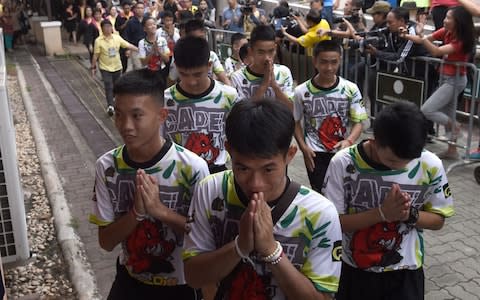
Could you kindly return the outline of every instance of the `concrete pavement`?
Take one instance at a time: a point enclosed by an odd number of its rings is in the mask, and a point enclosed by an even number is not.
[[[64,57],[48,58],[40,56],[36,48],[32,47],[13,53],[13,59],[25,75],[26,83],[34,101],[34,109],[45,136],[60,177],[67,201],[70,207],[75,228],[83,243],[85,252],[96,278],[100,295],[105,298],[113,280],[116,252],[108,253],[100,249],[97,238],[97,227],[88,223],[94,177],[93,167],[96,157],[113,148],[120,140],[111,120],[105,113],[105,103],[102,86],[89,75],[89,71],[85,67],[86,50],[83,45],[66,44],[65,48],[73,55]],[[456,215],[447,220],[445,227],[440,231],[426,231],[425,236],[426,257],[425,261],[426,299],[480,299],[480,256],[478,250],[480,245],[480,186],[474,181],[473,174],[474,165],[455,168],[449,175],[450,184],[455,200]],[[289,167],[289,174],[295,181],[309,185],[300,151]],[[57,103],[46,91],[43,84],[35,74],[33,66],[37,62],[46,78],[50,83],[61,102]],[[438,142],[427,146],[430,150],[437,151],[446,146]]]

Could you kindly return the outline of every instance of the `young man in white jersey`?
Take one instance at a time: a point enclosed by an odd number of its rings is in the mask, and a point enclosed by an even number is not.
[[[332,203],[319,194],[290,180],[286,173],[287,166],[295,156],[296,147],[291,145],[294,129],[294,122],[291,110],[277,100],[260,100],[254,101],[240,101],[233,108],[226,121],[227,148],[232,159],[232,170],[212,175],[201,182],[196,191],[189,214],[191,232],[186,239],[184,255],[187,282],[194,287],[221,282],[215,299],[330,299],[337,289],[340,268],[341,230],[337,213]]]
[[[89,220],[98,226],[98,236],[100,247],[107,251],[112,251],[117,245],[121,244],[121,252],[117,262],[117,274],[107,299],[158,299],[158,295],[170,299],[202,299],[196,290],[186,285],[183,270],[183,263],[180,256],[183,243],[183,235],[188,229],[186,218],[194,189],[198,181],[208,175],[208,169],[206,163],[192,152],[161,137],[158,133],[168,114],[163,106],[164,83],[157,74],[147,69],[142,69],[126,73],[115,83],[114,92],[116,98],[115,109],[115,124],[125,144],[118,147],[102,155],[96,162],[96,174],[93,201],[93,210]]]
[[[211,62],[209,74],[210,77],[218,79],[221,82],[227,85],[231,85],[231,82],[228,77],[218,56],[214,51],[210,51],[209,61]],[[207,36],[206,37],[207,32],[203,20],[193,19],[185,22],[185,36],[191,36],[198,37],[202,38],[206,40]],[[176,68],[176,64],[172,64],[170,67],[169,80],[175,83],[179,78],[178,71]]]
[[[243,61],[241,59],[239,54],[240,48],[244,45],[248,43],[248,40],[247,40],[245,35],[241,33],[234,33],[231,37],[231,45],[232,55],[225,59],[224,65],[227,76],[229,77],[237,70],[243,67],[244,65]]]
[[[231,76],[231,80],[233,85],[237,90],[240,99],[249,99],[256,100],[264,98],[269,98],[276,99],[286,105],[293,110],[293,79],[290,69],[283,65],[275,64],[274,62],[276,55],[275,32],[271,26],[267,25],[259,25],[253,29],[250,39],[249,55],[253,62],[239,70],[235,71]]]
[[[441,160],[434,154],[424,149],[427,136],[427,120],[416,105],[406,102],[397,102],[386,107],[377,115],[374,124],[374,138],[342,150],[333,157],[327,172],[324,185],[323,194],[334,203],[340,215],[343,233],[342,271],[339,290],[335,299],[372,299],[415,300],[424,298],[424,280],[423,265],[425,252],[424,248],[423,233],[424,229],[439,230],[444,226],[444,219],[454,214],[453,201],[447,178]]]
[[[226,169],[225,164],[227,159],[227,155],[224,143],[225,139],[224,124],[227,115],[237,98],[235,89],[211,78],[208,75],[211,65],[209,61],[210,53],[207,42],[204,38],[188,36],[179,40],[175,46],[174,53],[174,60],[180,81],[176,84],[165,90],[165,101],[168,112],[168,117],[164,128],[166,133],[172,140],[194,152],[201,157],[208,163],[211,173],[222,171]]]
[[[357,85],[337,75],[341,60],[341,49],[338,43],[329,40],[318,43],[315,47],[313,53],[313,64],[318,72],[314,77],[296,87],[294,94],[294,117],[296,122],[295,137],[303,155],[310,183],[313,189],[320,193],[323,184],[325,173],[331,159],[336,151],[350,146],[355,143],[362,131],[362,121],[368,118],[359,89]],[[351,129],[347,128],[351,125]]]

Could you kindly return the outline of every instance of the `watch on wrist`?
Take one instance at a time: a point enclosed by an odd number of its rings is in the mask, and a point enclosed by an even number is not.
[[[413,226],[417,223],[419,217],[419,213],[418,209],[411,205],[409,213],[409,218],[404,222],[408,225]]]

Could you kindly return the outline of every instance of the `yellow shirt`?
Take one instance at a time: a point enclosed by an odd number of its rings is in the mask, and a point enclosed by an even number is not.
[[[309,56],[313,56],[313,48],[317,43],[322,41],[325,40],[329,40],[332,38],[329,36],[325,36],[327,35],[321,36],[321,37],[316,34],[319,29],[330,30],[330,28],[329,24],[326,20],[322,19],[318,24],[308,29],[307,33],[297,38],[297,42],[302,46],[307,49],[307,52]]]
[[[94,50],[94,54],[98,55],[99,61],[99,69],[110,72],[114,72],[118,71],[122,69],[122,65],[119,52],[120,47],[127,48],[129,44],[128,42],[118,35],[112,34],[108,39],[104,36],[99,36],[95,41]]]

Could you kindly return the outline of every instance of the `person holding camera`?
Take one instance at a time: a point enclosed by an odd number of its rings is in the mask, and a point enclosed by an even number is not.
[[[317,10],[311,9],[308,13],[306,17],[306,22],[308,27],[308,31],[303,35],[297,38],[293,36],[286,32],[286,27],[282,26],[281,29],[283,36],[291,42],[300,44],[302,47],[306,48],[309,56],[312,56],[313,48],[317,43],[325,40],[329,40],[332,38],[328,36],[318,36],[317,31],[322,29],[326,30],[330,29],[329,23],[321,17],[321,12]]]
[[[266,20],[265,11],[262,9],[258,9],[255,0],[246,0],[245,5],[241,7],[242,15],[242,23],[244,32],[248,38],[253,29],[257,26],[261,24],[267,24]]]
[[[242,32],[243,34],[243,27],[241,23],[243,14],[242,13],[240,6],[237,2],[237,0],[228,0],[228,7],[226,7],[223,11],[222,15],[223,19],[222,25],[225,30],[228,30],[238,32]]]
[[[355,32],[361,32],[365,31],[366,25],[365,27],[366,22],[361,12],[363,1],[361,0],[346,0],[344,7],[344,17],[335,18],[333,21],[334,24],[338,24],[335,29],[331,30],[320,29],[316,32],[320,36],[327,35],[338,38],[348,38],[352,37],[353,33],[350,29],[345,22],[346,21],[350,22],[355,30]]]

